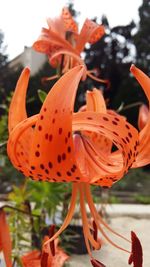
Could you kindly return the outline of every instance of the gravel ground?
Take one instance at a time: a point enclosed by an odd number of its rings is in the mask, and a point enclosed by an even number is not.
[[[119,233],[122,234],[127,237],[130,238],[130,232],[131,230],[135,231],[139,238],[141,242],[143,247],[144,261],[143,267],[150,267],[150,219],[142,219],[130,217],[126,217],[124,216],[122,217],[112,218],[110,224],[114,230],[115,230]],[[100,251],[93,254],[96,259],[100,261],[108,267],[124,267],[129,266],[128,263],[128,254],[122,251],[117,249],[111,245],[105,242],[102,247]],[[90,267],[91,265],[89,261],[89,257],[90,256],[86,255],[81,256],[73,255],[70,259],[69,263],[68,264],[69,267]],[[130,249],[130,244],[129,244],[117,237],[113,236],[113,240],[117,242],[118,244],[123,246],[124,248],[126,247],[129,251]]]

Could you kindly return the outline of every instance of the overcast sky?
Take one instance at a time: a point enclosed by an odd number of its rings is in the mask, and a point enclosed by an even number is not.
[[[54,17],[60,14],[61,9],[65,4],[68,0],[27,0],[23,1],[19,0],[0,0],[1,13],[0,16],[0,28],[3,32],[5,36],[5,43],[7,46],[7,53],[9,54],[9,58],[13,58],[23,51],[25,46],[31,46],[34,41],[36,40],[40,32],[42,26],[46,26],[46,21],[45,23],[47,17]],[[125,25],[133,19],[137,22],[138,20],[138,8],[141,4],[143,0],[78,0],[74,1],[74,6],[76,10],[81,12],[80,18],[79,20],[81,25],[86,17],[91,18],[95,16],[100,18],[104,13],[107,17],[111,26],[121,25]]]

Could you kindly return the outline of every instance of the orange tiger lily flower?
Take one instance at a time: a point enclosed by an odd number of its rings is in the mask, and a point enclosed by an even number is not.
[[[6,215],[3,209],[0,209],[0,251],[2,251],[3,252],[6,265],[6,267],[12,267],[12,262],[11,258],[12,246],[10,234],[9,229],[9,227],[6,220]]]
[[[78,32],[78,28],[76,23],[70,13],[68,8],[63,8],[61,15],[57,18],[53,19],[47,18],[48,29],[43,27],[39,37],[37,41],[34,42],[33,47],[36,51],[47,54],[51,65],[55,67],[62,65],[62,73],[66,72],[71,68],[79,64],[84,64],[84,62],[81,58],[80,55],[84,48],[87,42],[91,44],[96,42],[104,35],[105,31],[103,26],[99,25],[92,21],[88,19],[86,19],[79,34]],[[85,79],[86,75],[96,80],[101,82],[108,83],[108,81],[100,79],[94,76],[94,70],[92,71],[88,71],[83,75],[83,79]],[[53,77],[47,78],[47,81],[57,77],[57,74]],[[63,61],[62,59],[62,55],[64,55]]]
[[[105,232],[106,229],[114,234],[123,238],[130,243],[130,241],[113,230],[109,227],[97,212],[93,202],[90,187],[91,184],[109,188],[117,181],[122,178],[129,168],[134,167],[142,166],[150,162],[149,154],[150,124],[149,118],[147,123],[140,133],[120,115],[106,109],[105,103],[102,95],[97,89],[87,93],[87,105],[83,110],[73,114],[75,97],[79,82],[83,74],[84,70],[84,66],[76,66],[61,77],[48,94],[44,102],[39,114],[27,118],[25,106],[25,98],[29,77],[29,69],[26,68],[21,75],[17,84],[15,92],[11,102],[9,113],[9,127],[8,154],[14,166],[26,176],[28,176],[35,180],[53,182],[72,182],[72,196],[68,213],[61,228],[50,238],[48,242],[52,242],[67,227],[71,220],[75,209],[76,200],[79,192],[84,236],[87,249],[93,264],[98,264],[98,261],[94,260],[92,255],[91,248],[98,249],[101,247],[100,241],[95,238],[91,231],[94,227],[89,224],[86,212],[85,201],[87,201],[95,226],[110,244],[129,253],[129,251],[114,243]],[[149,85],[150,81],[146,75],[134,66],[132,66],[131,71],[141,84],[146,95],[150,101]],[[101,149],[101,141],[103,145],[107,141],[107,149]],[[117,149],[113,152],[111,150],[112,142]]]

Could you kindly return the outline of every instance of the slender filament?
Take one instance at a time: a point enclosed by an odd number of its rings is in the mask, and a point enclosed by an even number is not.
[[[97,226],[97,227],[102,234],[109,243],[110,243],[117,248],[124,251],[128,253],[129,253],[131,252],[119,246],[112,241],[106,234],[100,224],[100,223],[104,225],[109,231],[125,240],[130,243],[131,243],[130,241],[121,235],[117,233],[113,230],[103,221],[101,217],[97,212],[95,207],[93,201],[90,190],[90,186],[89,185],[85,185],[85,192],[87,200],[88,205],[90,209],[92,215]]]

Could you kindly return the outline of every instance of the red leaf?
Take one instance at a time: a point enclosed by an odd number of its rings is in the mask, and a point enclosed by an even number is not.
[[[131,233],[131,237],[132,245],[132,249],[128,262],[129,265],[133,263],[133,267],[142,267],[143,260],[143,256],[142,247],[140,241],[136,235],[132,230]]]

